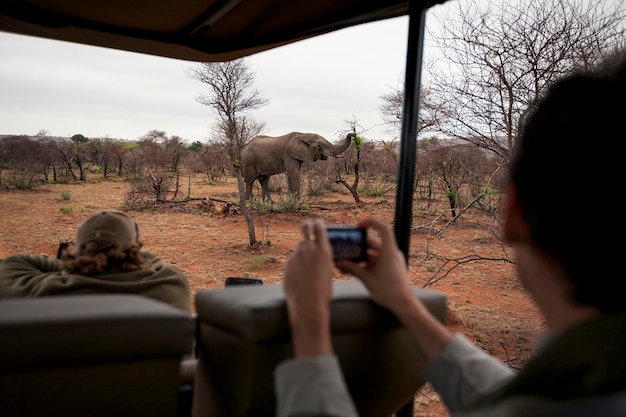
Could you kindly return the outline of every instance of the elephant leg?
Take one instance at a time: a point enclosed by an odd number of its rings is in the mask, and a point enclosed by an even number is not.
[[[258,179],[262,189],[262,199],[264,200],[271,201],[270,193],[269,188],[269,183],[270,177],[269,175],[265,175],[263,176],[259,176],[259,178]]]
[[[246,200],[250,200],[252,197],[252,192],[254,181],[254,179],[250,180],[246,179],[245,182],[245,186]]]
[[[288,177],[289,193],[296,195],[299,199],[300,193],[300,171],[301,163],[294,163],[290,170],[288,170]]]

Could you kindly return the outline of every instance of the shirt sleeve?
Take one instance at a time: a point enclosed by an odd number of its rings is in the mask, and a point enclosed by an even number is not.
[[[0,264],[0,297],[29,297],[35,295],[40,284],[51,277],[60,277],[59,264],[57,260],[46,256],[18,255],[13,255],[5,259]]]
[[[277,417],[297,416],[301,417],[310,416],[358,417],[357,410],[349,393],[342,374],[338,359],[334,354],[320,357],[308,358],[295,358],[284,361],[278,365],[274,372],[275,381],[274,381],[277,398]]]
[[[463,411],[484,401],[489,398],[499,389],[514,378],[516,374],[514,370],[484,351],[460,334],[456,334],[441,354],[427,365],[424,370],[424,376],[430,382],[440,395],[451,412]]]
[[[191,301],[192,296],[189,283],[184,273],[180,270],[167,262],[159,260],[156,264],[154,261],[152,267],[154,283],[152,296],[165,302],[182,309],[190,313],[192,312]]]

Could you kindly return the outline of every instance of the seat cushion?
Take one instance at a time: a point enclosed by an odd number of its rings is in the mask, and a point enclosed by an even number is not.
[[[179,394],[181,358],[192,349],[195,332],[195,320],[188,313],[164,303],[137,295],[72,295],[0,300],[0,416],[23,416],[54,417],[58,416],[125,417],[160,416],[176,417]]]
[[[187,313],[166,304],[142,296],[125,295],[86,295],[56,296],[33,298],[0,299],[0,369],[20,369],[30,367],[48,366],[53,363],[71,365],[89,362],[106,362],[179,355],[183,352],[191,352],[195,330],[193,318]]]
[[[290,333],[284,294],[282,284],[258,286],[235,286],[199,291],[196,296],[196,309],[199,320],[229,332],[251,342],[259,342],[278,339],[289,339]],[[333,334],[353,331],[396,328],[401,325],[390,312],[378,306],[372,301],[366,288],[359,280],[334,281],[331,310],[331,326]],[[447,313],[445,297],[442,293],[414,286],[412,291],[440,321],[445,322]]]
[[[202,291],[196,294],[196,307],[199,323],[198,351],[199,361],[194,386],[193,417],[232,416],[275,416],[275,396],[273,388],[273,371],[278,363],[293,356],[284,292],[281,283],[276,285],[229,287]],[[358,280],[334,281],[331,308],[331,327],[334,349],[339,359],[348,387],[362,417],[391,415],[412,399],[415,393],[424,382],[421,371],[426,361],[408,333],[391,313],[375,304],[363,284]],[[442,293],[415,287],[414,292],[442,323],[446,318],[446,300]]]

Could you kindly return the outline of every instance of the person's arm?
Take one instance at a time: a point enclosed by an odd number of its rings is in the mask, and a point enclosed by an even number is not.
[[[313,416],[319,417],[323,416],[334,417],[358,417],[358,413],[347,388],[337,357],[332,354],[313,357],[298,357],[284,361],[278,365],[274,372],[275,388],[277,399],[277,417],[283,417],[296,416],[300,417]]]
[[[42,283],[46,282],[50,279],[60,279],[59,263],[58,260],[42,255],[38,256],[26,255],[15,255],[5,258],[0,264],[0,297],[27,297],[36,295]]]
[[[407,277],[407,265],[403,254],[398,247],[392,229],[381,221],[371,218],[360,221],[359,226],[375,229],[380,235],[379,239],[369,236],[368,241],[368,262],[364,265],[346,261],[339,261],[335,264],[342,272],[352,274],[361,280],[367,288],[373,300],[378,304],[392,311],[407,330],[425,355],[428,361],[432,360],[442,352],[453,336],[446,326],[436,319],[414,294]]]
[[[391,228],[378,220],[370,218],[359,222],[360,227],[370,227],[379,233],[380,239],[368,238],[368,262],[364,265],[345,261],[337,262],[337,267],[344,272],[358,277],[368,289],[373,300],[378,304],[392,311],[407,330],[425,356],[427,364],[424,370],[424,376],[440,394],[451,411],[461,410],[490,395],[514,376],[514,371],[473,344],[460,334],[453,334],[445,325],[435,318],[414,294],[407,278],[407,270],[404,256],[398,247]]]
[[[190,286],[186,275],[179,269],[172,264],[164,260],[152,252],[142,251],[141,254],[148,263],[151,272],[151,276],[147,281],[152,283],[152,289],[145,295],[155,298],[182,309],[190,313],[192,312],[191,301],[192,298]]]
[[[304,222],[301,229],[305,239],[297,245],[295,252],[288,261],[284,273],[284,285],[289,321],[291,326],[295,357],[312,357],[333,354],[330,332],[330,304],[332,293],[332,278],[333,274],[332,257],[332,250],[325,233],[325,228],[320,220]]]
[[[515,377],[516,373],[513,369],[506,365],[477,346],[461,334],[455,334],[442,353],[426,365],[423,372],[424,376],[441,396],[448,409],[453,413],[460,411],[465,411],[479,404],[490,401],[496,392]]]
[[[333,352],[330,325],[330,304],[332,293],[332,278],[333,274],[332,253],[323,222],[318,220],[304,222],[301,229],[305,239],[299,243],[286,265],[283,281],[294,352],[294,358],[280,363],[274,372],[278,417],[297,416],[319,416],[356,417],[358,414],[348,391],[337,359]]]

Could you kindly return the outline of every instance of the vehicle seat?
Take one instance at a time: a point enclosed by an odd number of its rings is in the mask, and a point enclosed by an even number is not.
[[[192,416],[197,417],[231,416],[276,416],[276,406],[273,379],[274,368],[280,361],[293,356],[284,294],[282,284],[258,286],[237,286],[200,291],[196,295],[196,307],[199,323],[199,334],[197,339],[198,363],[194,385]],[[425,360],[406,330],[389,311],[376,305],[361,282],[357,280],[333,281],[333,295],[331,307],[331,325],[334,349],[340,361],[349,389],[361,416],[390,416],[413,399],[416,392],[424,382],[421,375]],[[435,291],[414,287],[414,292],[438,319],[445,323],[447,313],[445,295]]]
[[[164,303],[138,295],[73,295],[35,298],[13,298],[0,300],[0,413],[3,417],[16,416],[88,416],[92,417],[103,416],[176,416],[179,391],[181,357],[191,352],[195,331],[194,321],[191,315]]]

